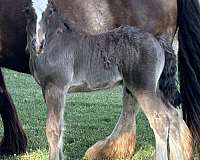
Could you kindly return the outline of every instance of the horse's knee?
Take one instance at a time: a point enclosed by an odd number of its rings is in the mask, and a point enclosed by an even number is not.
[[[60,132],[58,128],[52,124],[48,124],[50,125],[47,125],[46,131],[47,139],[50,145],[51,145],[55,146],[57,141],[59,140],[59,137],[60,133],[58,132]]]
[[[154,133],[156,132],[159,136],[162,139],[166,139],[168,135],[169,127],[170,122],[168,117],[167,114],[163,113],[155,112],[154,113],[149,119],[149,122],[152,129],[153,129]]]
[[[180,117],[180,113],[176,110],[177,109],[171,108],[168,113],[168,115],[170,123],[170,132],[174,131],[173,132],[179,131],[180,127],[179,124],[180,126],[180,121],[184,120],[183,119],[181,115]]]
[[[154,94],[147,94],[143,93],[142,96],[140,93],[140,96],[137,96],[140,103],[141,108],[144,113],[146,116],[149,122],[150,126],[153,130],[155,134],[159,136],[161,139],[165,139],[166,140],[168,133],[170,121],[169,117],[167,113],[167,108],[165,104],[163,103],[161,99]]]
[[[170,109],[169,107],[167,114],[170,120],[172,120],[177,121],[179,117],[179,113],[178,112],[175,108],[171,107]]]

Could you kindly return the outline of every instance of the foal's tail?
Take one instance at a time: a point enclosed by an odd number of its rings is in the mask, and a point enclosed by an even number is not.
[[[179,72],[180,82],[180,89],[182,97],[182,103],[183,113],[184,119],[189,127],[192,133],[193,138],[195,142],[200,143],[200,7],[199,0],[177,0],[178,13],[178,17],[177,21],[179,29],[178,35],[179,45],[178,59],[179,61],[179,68],[180,74]]]
[[[163,71],[159,80],[159,88],[162,92],[165,99],[166,100],[170,102],[175,107],[180,105],[181,103],[181,98],[180,94],[178,90],[177,78],[177,69],[176,56],[172,47],[170,40],[167,36],[167,35],[162,34],[164,35],[157,35],[156,37],[163,49],[165,53],[165,65]]]

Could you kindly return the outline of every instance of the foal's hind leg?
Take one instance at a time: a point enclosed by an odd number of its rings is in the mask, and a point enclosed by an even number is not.
[[[165,106],[161,101],[156,95],[155,93],[152,93],[148,91],[144,91],[146,92],[141,92],[136,94],[138,101],[149,122],[151,127],[153,130],[156,142],[156,160],[168,160],[168,150],[167,146],[169,129],[169,120],[167,115],[167,111]]]
[[[110,159],[123,158],[130,158],[132,155],[135,147],[136,137],[136,120],[135,120],[138,109],[136,101],[130,92],[125,88],[124,90],[123,103],[123,109],[117,124],[116,125],[113,131],[110,136],[109,136],[103,140],[98,142],[86,151],[86,157],[88,157],[94,160]]]
[[[172,109],[166,106],[158,96],[150,91],[145,91],[136,94],[137,96],[138,101],[143,111],[147,117],[149,121],[151,128],[153,129],[156,141],[156,160],[168,160],[168,158],[172,160],[189,160],[191,157],[190,151],[191,153],[191,148],[190,143],[191,145],[190,133],[187,127],[184,123],[182,119],[178,119],[176,115],[177,115],[175,111],[172,111]],[[183,143],[183,137],[184,135],[187,140],[188,138],[188,141]],[[170,156],[168,156],[168,151],[170,152]],[[189,150],[188,152],[186,149],[187,147]],[[168,141],[169,143],[169,149],[168,146]]]
[[[45,98],[46,103],[48,108],[47,111],[46,131],[46,133],[49,146],[49,160],[62,160],[64,159],[62,151],[63,131],[63,127],[64,118],[63,120],[64,108],[64,89],[56,86],[54,85],[47,85],[43,90],[43,91]]]
[[[168,137],[169,145],[170,160],[175,160],[179,159],[190,160],[192,159],[193,152],[192,143],[192,137],[189,129],[183,120],[182,115],[183,114],[179,114],[175,109],[170,106],[168,106],[168,116],[170,120],[169,139]]]

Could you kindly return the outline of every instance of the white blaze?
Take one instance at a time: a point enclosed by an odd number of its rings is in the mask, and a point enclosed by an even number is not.
[[[37,16],[36,31],[36,38],[35,36],[36,40],[36,47],[37,51],[39,49],[41,45],[40,42],[41,44],[39,37],[40,22],[42,18],[42,14],[45,10],[47,8],[48,0],[33,0],[33,7],[35,10]]]

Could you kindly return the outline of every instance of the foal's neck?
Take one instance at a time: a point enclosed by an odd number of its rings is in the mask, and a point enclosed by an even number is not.
[[[60,34],[64,33],[68,33],[72,32],[72,30],[68,25],[61,21],[57,21],[57,22],[54,23],[56,24],[52,24],[51,27],[48,27],[47,32],[47,37],[50,37],[56,34],[62,33]]]

